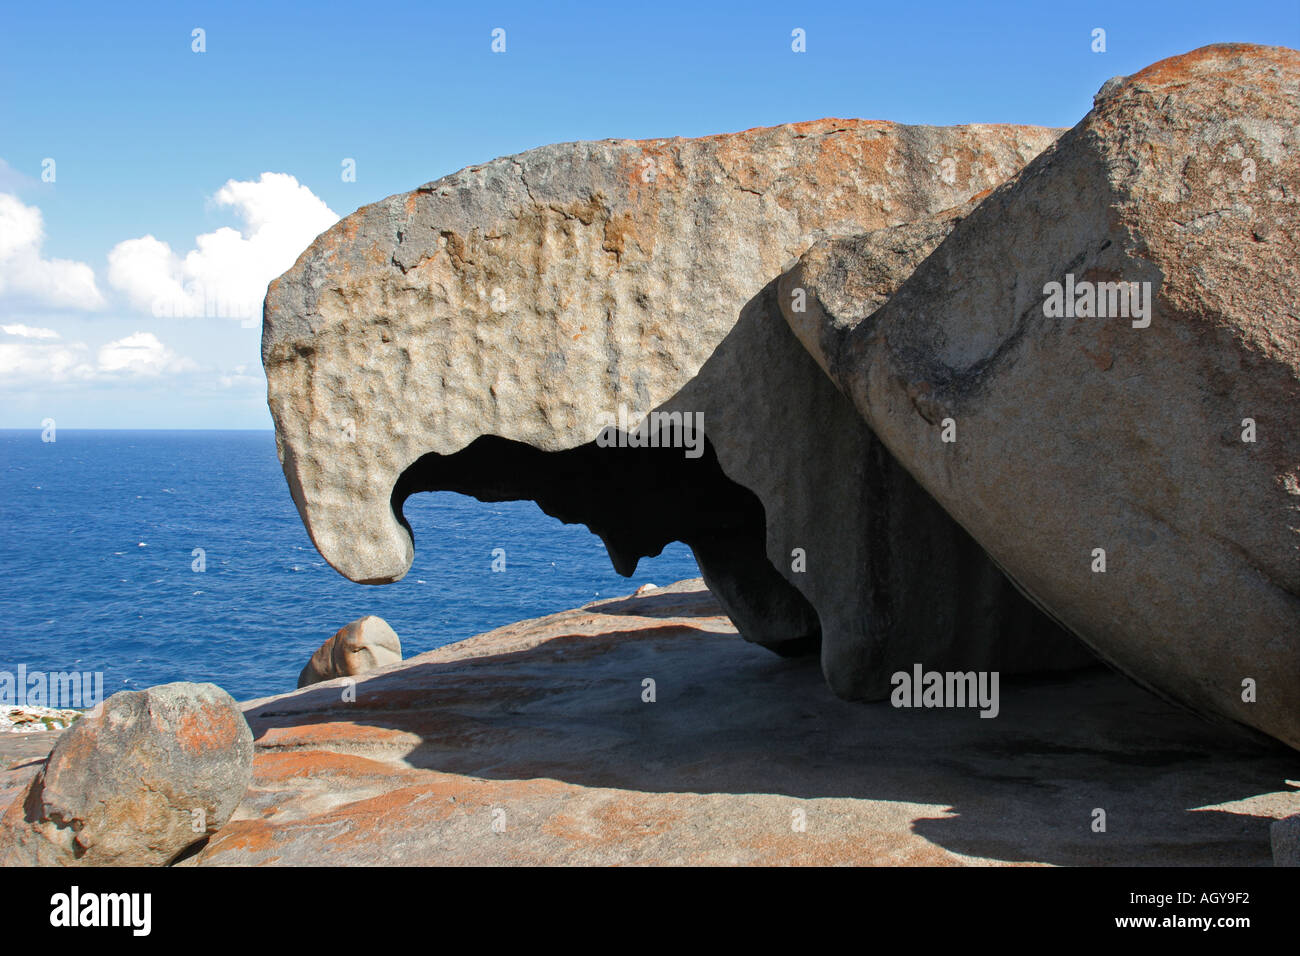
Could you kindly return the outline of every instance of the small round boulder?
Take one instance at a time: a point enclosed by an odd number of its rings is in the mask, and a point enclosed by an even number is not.
[[[340,677],[360,675],[402,660],[402,651],[399,637],[383,618],[369,615],[347,624],[323,644],[313,655],[300,674],[298,688]]]

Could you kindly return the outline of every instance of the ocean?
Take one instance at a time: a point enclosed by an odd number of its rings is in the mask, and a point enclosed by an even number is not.
[[[103,672],[104,694],[179,680],[214,682],[239,699],[290,691],[312,652],[337,629],[364,614],[380,615],[398,632],[405,658],[516,621],[630,592],[643,583],[665,584],[699,574],[691,551],[678,542],[642,563],[631,580],[614,572],[600,540],[582,525],[564,525],[529,502],[487,503],[452,493],[422,494],[407,500],[405,514],[415,534],[415,563],[403,581],[383,586],[355,585],[333,570],[313,548],[288,492],[270,431],[82,431],[59,428],[53,442],[43,442],[41,430],[0,430],[0,672]],[[505,571],[491,571],[494,548],[505,548]]]

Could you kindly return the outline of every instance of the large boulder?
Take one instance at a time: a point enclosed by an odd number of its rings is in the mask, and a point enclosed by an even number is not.
[[[1035,601],[1112,663],[1144,684],[1202,713],[1254,728],[1300,748],[1300,303],[1295,286],[1300,257],[1300,54],[1288,49],[1233,44],[1208,47],[1106,83],[1085,119],[973,210],[815,247],[781,280],[781,306],[793,330],[890,450]],[[903,282],[895,259],[934,250]],[[805,312],[794,309],[795,289],[807,300]]]
[[[403,660],[399,637],[387,622],[378,616],[368,615],[344,626],[318,648],[300,674],[297,686],[301,688],[316,683],[340,677],[357,676]]]
[[[414,545],[400,506],[415,491],[454,490],[490,501],[529,498],[561,520],[584,523],[603,538],[616,569],[625,574],[675,539],[691,545],[706,580],[745,636],[787,655],[820,648],[826,677],[844,697],[883,696],[893,671],[916,663],[1021,670],[1075,665],[1085,653],[1022,599],[977,546],[884,450],[791,334],[775,301],[775,276],[817,238],[900,224],[952,207],[1004,180],[1055,139],[1056,131],[1012,126],[910,127],[881,122],[826,120],[694,140],[610,141],[549,146],[469,169],[359,210],[322,235],[267,292],[262,347],[279,452],[293,498],[315,545],[337,570],[356,581],[383,584],[406,574]],[[658,433],[636,427],[651,412],[672,416]]]
[[[118,692],[102,704],[102,711],[82,717],[58,740],[40,772],[0,819],[0,865],[165,865],[224,825],[242,799],[252,777],[253,741],[251,731],[238,705],[224,690],[212,684],[172,683],[138,691]]]

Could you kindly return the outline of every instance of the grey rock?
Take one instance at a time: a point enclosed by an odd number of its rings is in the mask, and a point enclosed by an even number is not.
[[[0,821],[0,865],[164,865],[223,826],[242,799],[252,777],[253,736],[239,707],[226,691],[210,683],[173,683],[136,691],[121,691],[104,702],[100,714],[88,713],[62,735],[24,795],[14,801]]]
[[[1118,75],[1110,78],[1102,85],[1094,96],[1094,106],[1096,106],[1119,90],[1127,79],[1127,77],[1122,75]]]
[[[1001,182],[1054,139],[1053,130],[1000,126],[937,128],[851,120],[826,120],[695,140],[611,141],[550,146],[477,166],[359,210],[322,235],[267,292],[262,347],[280,456],[293,498],[316,547],[337,570],[356,581],[383,584],[406,574],[414,545],[400,505],[413,492],[451,489],[489,501],[529,498],[561,520],[585,523],[604,540],[614,566],[624,575],[675,539],[692,546],[705,579],[745,637],[787,655],[820,649],[826,678],[843,697],[883,696],[892,670],[915,663],[1034,669],[1077,665],[1085,653],[1027,605],[976,546],[884,451],[786,328],[777,304],[774,277],[819,237],[891,226],[948,209]],[[706,441],[693,448],[602,448],[653,411],[702,422]],[[622,405],[629,409],[625,431],[610,427]]]
[[[810,318],[784,310],[791,327],[894,455],[1036,603],[1127,675],[1204,715],[1258,730],[1300,748],[1300,309],[1294,279],[1300,239],[1300,53],[1239,44],[1209,47],[1156,64],[1130,77],[1072,130],[963,218],[900,286],[890,247],[930,246],[948,225],[940,222],[814,247],[781,283],[805,289],[817,308]],[[1065,282],[1136,283],[1150,307],[1125,314],[1106,292],[1106,317],[1053,317],[1046,307],[1052,284]],[[948,419],[956,426],[956,443],[939,440]]]
[[[387,622],[378,616],[369,615],[347,624],[321,645],[301,672],[297,686],[301,688],[315,683],[340,677],[361,675],[402,660],[402,651],[399,637]]]

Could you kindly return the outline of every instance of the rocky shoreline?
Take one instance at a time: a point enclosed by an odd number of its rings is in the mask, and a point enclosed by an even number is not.
[[[1105,668],[1003,681],[998,719],[982,720],[974,710],[914,711],[838,700],[826,689],[814,660],[783,660],[743,640],[700,580],[695,580],[510,625],[355,678],[340,678],[240,704],[254,737],[251,784],[229,820],[180,865],[684,864],[1023,865],[1269,865],[1272,822],[1300,812],[1300,787],[1291,751],[1253,744],[1169,705]],[[0,777],[0,802],[16,799],[39,766],[40,752],[13,753],[10,740],[0,740],[8,766]],[[1106,811],[1106,831],[1092,830],[1095,809]],[[23,735],[23,745],[57,734]]]
[[[11,733],[30,733],[65,729],[84,714],[82,710],[74,708],[55,708],[36,705],[22,705],[20,706],[0,706],[0,734]]]
[[[591,528],[623,575],[674,540],[690,546],[703,577],[511,625],[407,660],[387,623],[370,616],[344,626],[306,663],[295,691],[238,704],[214,684],[170,684],[117,695],[64,731],[0,735],[0,863],[235,865],[467,864],[1267,865],[1300,863],[1300,328],[1294,286],[1300,239],[1300,52],[1277,47],[1217,43],[1108,81],[1073,129],[978,125],[939,128],[834,118],[704,138],[559,144],[500,158],[362,208],[323,233],[267,291],[261,344],[277,447],[290,495],[321,556],[358,584],[396,582],[411,568],[416,540],[402,504],[418,492],[453,491],[487,501],[534,500],[546,514]]]

